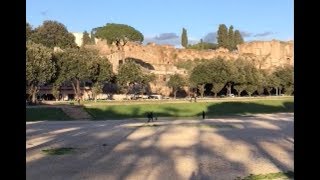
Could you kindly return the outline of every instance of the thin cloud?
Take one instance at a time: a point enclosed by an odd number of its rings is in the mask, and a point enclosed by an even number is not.
[[[154,43],[161,45],[172,45],[176,47],[177,47],[181,45],[181,37],[174,33],[161,33],[159,36],[147,37],[144,38],[143,44]],[[188,39],[188,44],[194,44],[198,42],[198,40],[195,40],[191,38]]]
[[[160,40],[174,39],[180,37],[175,33],[163,33],[158,36],[154,37],[155,39]]]
[[[270,31],[266,31],[266,32],[255,34],[254,37],[261,37],[268,36],[276,33]]]
[[[208,34],[204,36],[203,41],[206,42],[211,43],[215,43],[217,38],[217,33],[215,32],[210,32],[212,33],[208,33]]]
[[[250,37],[254,34],[246,31],[240,31],[240,33],[242,36],[243,37]]]

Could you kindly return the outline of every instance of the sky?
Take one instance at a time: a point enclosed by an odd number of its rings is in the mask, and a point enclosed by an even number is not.
[[[43,20],[55,20],[65,25],[69,32],[81,32],[86,31],[90,32],[92,28],[103,26],[110,23],[126,24],[133,27],[139,31],[144,35],[144,43],[153,42],[160,44],[170,44],[175,46],[179,46],[181,42],[182,27],[187,30],[188,38],[190,44],[197,43],[202,39],[207,42],[216,43],[216,33],[220,24],[225,24],[228,28],[231,24],[235,29],[240,31],[245,41],[264,40],[268,41],[274,39],[285,41],[293,40],[294,24],[294,19],[293,0],[192,0],[94,0],[90,1],[86,0],[26,0],[26,20],[35,28],[42,24]]]

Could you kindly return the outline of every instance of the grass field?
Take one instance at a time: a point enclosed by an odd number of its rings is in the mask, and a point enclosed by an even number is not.
[[[100,103],[87,105],[86,104],[85,108],[93,117],[93,118],[98,120],[103,119],[115,119],[138,118],[146,118],[146,113],[151,111],[154,112],[157,117],[201,117],[202,111],[206,112],[207,117],[221,116],[238,115],[244,115],[258,113],[292,112],[294,111],[294,102],[292,96],[291,98],[279,99],[273,99],[257,100],[253,99],[245,101],[231,101],[201,102],[193,103],[195,102],[164,103],[158,102],[147,104],[133,104],[129,105],[119,104],[115,104],[109,105]]]
[[[59,108],[27,108],[26,111],[26,121],[30,121],[47,120],[70,120],[70,118]]]

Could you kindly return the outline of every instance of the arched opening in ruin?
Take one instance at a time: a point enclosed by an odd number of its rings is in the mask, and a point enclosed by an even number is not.
[[[137,64],[143,67],[144,68],[148,69],[149,70],[155,70],[154,66],[151,64],[144,61],[145,60],[129,57],[125,59],[125,62],[132,61]]]

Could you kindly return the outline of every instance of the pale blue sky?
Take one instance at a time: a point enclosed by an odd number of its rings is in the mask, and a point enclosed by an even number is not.
[[[180,36],[183,27],[187,29],[189,40],[192,42],[198,41],[202,38],[210,42],[215,41],[215,34],[220,24],[232,25],[242,33],[246,41],[257,40],[270,40],[275,39],[287,41],[288,40],[293,40],[293,13],[293,0],[26,0],[26,13],[27,21],[34,27],[41,25],[44,20],[56,20],[64,24],[70,32],[78,32],[89,31],[93,28],[105,25],[107,23],[115,23],[128,24],[143,33],[146,42],[154,41],[161,44],[171,44],[175,45],[180,44]]]

